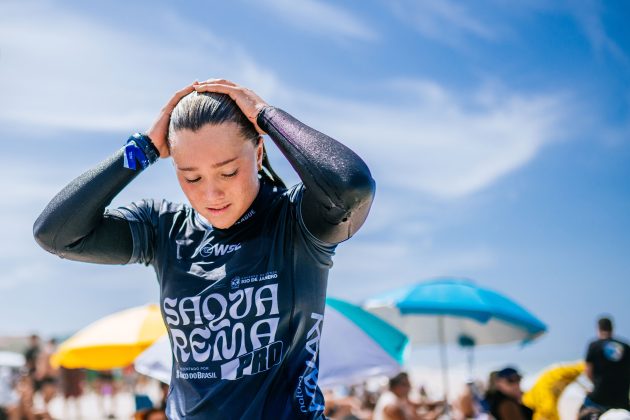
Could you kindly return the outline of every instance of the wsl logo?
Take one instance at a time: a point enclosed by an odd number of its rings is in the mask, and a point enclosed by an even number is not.
[[[212,243],[215,237],[210,235],[210,233],[206,232],[200,244],[195,251],[192,256],[192,259],[200,255],[205,258],[212,256],[219,257],[236,251],[241,249],[241,244],[230,244]]]
[[[229,253],[235,252],[241,248],[241,244],[230,245],[228,244],[209,244],[201,248],[200,255],[204,257],[208,257],[213,255],[216,257],[222,256]]]

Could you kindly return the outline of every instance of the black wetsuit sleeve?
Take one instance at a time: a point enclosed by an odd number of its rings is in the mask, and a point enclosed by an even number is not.
[[[133,241],[128,221],[114,214],[105,213],[105,209],[120,191],[141,172],[140,168],[132,170],[123,167],[124,153],[122,148],[94,168],[89,170],[71,182],[52,199],[34,223],[33,231],[36,240],[42,248],[61,257],[79,261],[107,264],[125,264],[129,262],[133,249]]]
[[[374,197],[375,183],[367,166],[360,157],[346,146],[302,123],[287,113],[277,108],[268,106],[259,113],[257,123],[271,138],[285,156],[301,178],[305,188],[304,195],[301,204],[301,211],[305,226],[317,239],[334,244],[344,241],[357,232],[366,219]]]

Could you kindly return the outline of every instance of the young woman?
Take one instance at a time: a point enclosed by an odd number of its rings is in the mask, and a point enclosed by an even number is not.
[[[319,341],[323,323],[327,278],[336,245],[352,236],[366,220],[376,188],[366,164],[352,150],[266,103],[252,91],[220,78],[201,83],[196,82],[175,94],[146,135],[134,134],[123,149],[70,183],[49,204],[34,224],[35,238],[43,248],[64,258],[106,264],[141,263],[154,266],[159,283],[162,314],[170,335],[174,363],[166,413],[170,419],[249,418],[322,418],[324,399],[317,385]],[[105,209],[116,195],[157,157],[172,157],[181,187],[190,202],[190,206],[146,199],[118,209]],[[296,170],[302,182],[288,190],[270,167],[263,146],[262,133],[267,133]]]

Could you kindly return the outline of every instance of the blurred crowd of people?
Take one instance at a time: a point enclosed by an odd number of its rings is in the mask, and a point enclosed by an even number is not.
[[[403,372],[389,379],[387,386],[372,389],[366,384],[345,388],[325,389],[325,395],[326,407],[325,414],[328,418],[349,420],[356,419],[391,420],[400,419],[411,419],[434,420],[439,418],[446,413],[446,406],[444,400],[431,400],[428,396],[425,388],[421,386],[414,390],[407,373]]]
[[[512,366],[490,375],[490,384],[486,391],[481,383],[470,382],[454,402],[448,403],[443,399],[432,399],[424,386],[413,387],[407,373],[403,372],[390,378],[386,387],[370,391],[367,385],[350,387],[347,392],[342,388],[340,393],[332,390],[326,390],[326,416],[331,419],[348,420],[435,420],[445,418],[453,419],[486,418],[518,420],[522,418],[531,418],[531,410],[529,412],[530,417],[520,417],[520,410],[529,410],[520,403],[520,375]]]
[[[57,387],[60,372],[52,367],[50,363],[50,357],[54,352],[56,345],[55,339],[51,339],[42,346],[38,335],[31,335],[28,347],[24,353],[25,364],[22,370],[16,371],[4,370],[1,379],[2,385],[2,401],[0,405],[0,419],[29,419],[50,419],[48,405],[57,392]],[[34,402],[36,395],[40,396],[41,405],[36,406]]]
[[[169,385],[161,384],[159,395],[151,400],[145,391],[149,379],[136,373],[132,366],[123,370],[92,371],[83,369],[69,369],[62,367],[56,368],[51,365],[51,357],[56,349],[56,339],[51,339],[42,344],[39,335],[32,335],[29,339],[29,343],[24,353],[24,366],[20,368],[0,368],[0,420],[48,420],[53,418],[50,413],[50,404],[54,397],[63,398],[63,419],[83,419],[80,400],[83,395],[90,393],[95,395],[100,415],[103,419],[117,418],[117,394],[124,391],[134,395],[136,411],[133,416],[133,420],[166,420],[164,412]]]
[[[345,395],[340,395],[328,390],[326,397],[326,413],[331,419],[416,420],[433,420],[443,418],[459,420],[475,419],[486,420],[559,420],[558,400],[565,388],[583,372],[592,384],[576,416],[577,420],[630,420],[630,345],[613,335],[613,324],[611,318],[603,317],[598,320],[597,339],[590,343],[583,362],[561,366],[538,387],[534,386],[526,396],[521,386],[522,375],[516,367],[508,366],[490,373],[488,381],[470,381],[451,404],[441,400],[430,400],[424,387],[414,390],[406,373],[402,373],[390,379],[388,389],[383,391],[370,392],[364,387],[353,388]]]
[[[577,415],[577,420],[613,420],[630,419],[630,348],[627,343],[613,336],[613,322],[608,318],[599,318],[598,323],[598,338],[589,344],[584,362],[568,366],[559,375],[551,376],[543,388],[543,394],[537,395],[540,386],[534,385],[525,396],[521,386],[522,375],[515,366],[507,366],[490,374],[487,381],[470,381],[453,401],[447,402],[444,398],[432,399],[424,386],[413,386],[407,373],[400,373],[390,378],[386,384],[377,385],[365,383],[357,386],[324,389],[326,405],[325,415],[332,420],[429,420],[446,419],[465,420],[469,419],[490,420],[559,420],[557,401],[564,388],[583,372],[593,385]],[[42,344],[38,335],[32,335],[24,354],[25,365],[19,369],[0,368],[0,420],[50,420],[50,401],[57,396],[63,398],[63,419],[82,418],[80,399],[87,391],[96,395],[102,418],[116,418],[116,396],[121,390],[133,394],[135,402],[134,420],[164,420],[168,385],[160,383],[158,393],[151,398],[147,389],[149,378],[137,374],[132,367],[115,371],[88,371],[81,369],[54,368],[51,364],[51,355],[55,352],[56,344],[54,338]],[[540,400],[548,395],[552,397],[554,408],[544,407]]]

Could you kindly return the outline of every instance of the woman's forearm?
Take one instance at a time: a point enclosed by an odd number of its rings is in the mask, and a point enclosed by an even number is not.
[[[338,243],[351,237],[361,226],[367,217],[375,192],[375,183],[367,166],[360,157],[347,147],[332,138],[309,127],[282,110],[270,106],[265,108],[258,114],[257,123],[272,139],[289,161],[300,177],[305,187],[301,210],[306,227],[318,238],[329,243]]]
[[[89,170],[71,182],[53,198],[35,222],[33,230],[36,241],[46,250],[63,258],[105,264],[123,264],[128,262],[131,256],[133,244],[128,222],[116,217],[104,215],[105,208],[120,191],[139,174],[141,170],[131,170],[123,166],[125,150],[121,149],[95,167]]]

